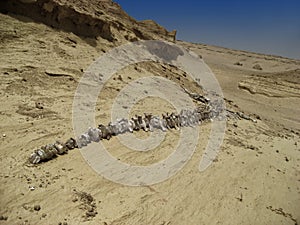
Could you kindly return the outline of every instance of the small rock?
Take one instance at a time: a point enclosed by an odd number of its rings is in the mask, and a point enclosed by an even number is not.
[[[89,217],[95,217],[97,213],[98,212],[93,211],[91,212],[87,211],[89,212],[86,212],[86,216]]]
[[[123,79],[121,75],[119,75],[118,78],[118,80],[123,81]]]
[[[44,108],[41,102],[35,102],[35,107],[38,109],[43,109]]]
[[[45,213],[43,213],[42,216],[44,218],[48,215]]]
[[[36,190],[35,189],[35,187],[31,186],[28,188],[32,191]]]
[[[4,133],[3,132],[2,137],[6,137],[6,134]]]
[[[34,205],[34,209],[35,211],[39,211],[41,209],[40,205]]]
[[[237,63],[234,63],[234,65],[241,66],[243,66],[243,64],[239,62],[235,62]]]
[[[1,214],[0,219],[1,220],[7,220],[9,218],[6,216],[2,216]]]
[[[257,150],[257,148],[255,146],[251,145],[249,145],[248,148],[252,150]]]
[[[262,70],[262,68],[259,64],[255,64],[253,67],[253,69],[260,70]]]
[[[289,160],[286,156],[285,158],[285,161],[288,162],[289,162]]]
[[[93,212],[94,210],[95,209],[91,206],[87,206],[87,211],[89,212]]]

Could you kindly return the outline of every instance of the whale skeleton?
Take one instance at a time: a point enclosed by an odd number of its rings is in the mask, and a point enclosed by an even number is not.
[[[106,126],[101,124],[96,128],[88,128],[87,132],[82,134],[76,138],[70,138],[64,143],[57,141],[52,144],[48,144],[37,149],[31,154],[28,161],[32,164],[36,164],[50,160],[60,155],[66,154],[70,150],[77,148],[81,148],[86,146],[92,142],[98,142],[104,139],[109,140],[114,136],[130,132],[143,130],[146,132],[152,132],[156,129],[165,132],[172,129],[179,129],[182,127],[194,127],[206,121],[212,121],[216,119],[222,120],[231,118],[251,120],[253,122],[257,122],[256,120],[240,112],[235,112],[222,107],[222,102],[217,100],[213,102],[207,98],[195,93],[191,93],[184,89],[192,98],[204,104],[192,110],[188,109],[183,109],[177,114],[173,112],[171,114],[167,113],[162,115],[161,117],[144,112],[144,116],[136,115],[130,119],[121,118],[116,120],[115,122],[111,122]]]

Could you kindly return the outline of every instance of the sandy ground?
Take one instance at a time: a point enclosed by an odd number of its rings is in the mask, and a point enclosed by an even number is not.
[[[178,41],[177,43],[189,48],[201,56],[210,67],[220,83],[229,107],[260,117],[257,123],[245,120],[229,120],[223,144],[217,158],[209,168],[203,172],[198,171],[199,161],[204,151],[210,131],[210,124],[203,124],[200,128],[199,140],[195,153],[185,167],[174,176],[159,184],[141,187],[131,187],[115,183],[100,176],[89,167],[78,150],[37,166],[28,166],[25,161],[35,148],[59,139],[65,140],[73,135],[72,126],[72,104],[75,91],[83,72],[97,58],[106,51],[113,47],[112,43],[100,38],[95,41],[51,28],[24,18],[0,14],[0,47],[1,51],[0,70],[0,99],[1,103],[0,118],[0,152],[0,203],[0,224],[101,224],[105,225],[130,224],[180,225],[187,224],[298,224],[300,220],[299,208],[300,204],[300,119],[300,61],[273,56],[264,55]],[[110,108],[113,100],[120,90],[130,82],[149,73],[167,78],[195,92],[195,83],[184,77],[182,72],[168,66],[164,67],[154,63],[141,63],[134,66],[130,66],[121,71],[110,80],[101,94],[96,109],[96,119],[98,123],[107,123],[110,118]],[[170,131],[161,146],[149,152],[133,152],[121,145],[116,137],[104,142],[111,154],[126,162],[145,165],[160,161],[171,153],[178,140],[179,131]],[[157,114],[172,110],[172,106],[159,100],[149,98],[138,103],[131,113],[152,112]],[[43,104],[43,109],[36,108],[36,103]],[[143,133],[136,135],[144,138],[149,134]],[[257,63],[262,70],[253,68]]]

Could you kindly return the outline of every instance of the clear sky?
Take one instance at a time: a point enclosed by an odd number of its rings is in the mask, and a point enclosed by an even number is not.
[[[300,0],[198,0],[186,0],[180,1],[172,0],[114,0],[131,16],[138,20],[150,19],[154,20],[169,30],[177,29],[177,39],[186,41],[202,43],[244,50],[278,55],[300,59]]]

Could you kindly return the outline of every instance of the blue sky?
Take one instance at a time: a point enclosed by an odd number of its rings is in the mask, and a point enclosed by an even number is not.
[[[189,0],[181,1],[159,0],[114,0],[131,16],[137,20],[152,19],[160,24],[170,30],[177,29],[177,39],[226,47],[251,51],[278,55],[300,59],[300,0],[222,0]]]

